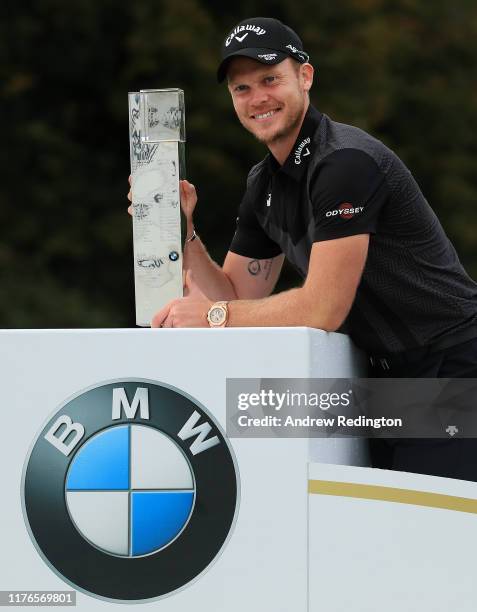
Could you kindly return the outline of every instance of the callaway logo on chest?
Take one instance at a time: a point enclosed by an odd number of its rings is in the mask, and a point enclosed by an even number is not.
[[[254,32],[258,37],[266,33],[266,30],[258,26],[247,24],[245,25],[237,26],[231,33],[227,38],[225,42],[225,46],[228,47],[234,38],[236,38],[238,42],[242,42],[248,36],[249,32]]]
[[[308,147],[307,146],[311,141],[310,137],[307,137],[300,143],[295,151],[294,156],[294,161],[297,165],[301,164],[302,158],[307,156],[310,155],[310,151]]]

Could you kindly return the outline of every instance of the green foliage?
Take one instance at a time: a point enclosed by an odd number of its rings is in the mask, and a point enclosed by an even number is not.
[[[401,156],[413,173],[453,241],[470,274],[477,276],[477,223],[472,214],[477,198],[477,95],[473,78],[477,53],[477,5],[469,0],[341,0],[334,2],[243,1],[239,8],[213,0],[136,0],[130,4],[104,0],[37,0],[9,6],[9,18],[0,20],[0,95],[5,136],[0,158],[4,178],[1,192],[0,221],[3,235],[0,244],[0,320],[3,327],[98,327],[134,325],[131,226],[126,210],[127,178],[129,171],[127,92],[138,88],[182,87],[186,94],[188,178],[197,185],[200,197],[196,224],[213,257],[221,261],[227,250],[248,168],[266,152],[237,122],[225,87],[216,85],[215,74],[222,37],[236,22],[248,16],[261,15],[281,18],[299,32],[317,70],[312,99],[317,107],[337,120],[360,126],[383,140]]]

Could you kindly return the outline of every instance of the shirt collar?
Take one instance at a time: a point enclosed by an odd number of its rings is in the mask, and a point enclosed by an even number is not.
[[[277,161],[271,153],[268,154],[268,167],[272,173],[279,171],[284,173],[298,181],[303,175],[314,152],[316,145],[313,141],[313,137],[321,121],[322,114],[310,104],[306,113],[299,133],[295,143],[288,157],[281,167]]]

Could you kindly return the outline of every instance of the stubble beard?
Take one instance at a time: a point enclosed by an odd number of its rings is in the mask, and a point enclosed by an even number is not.
[[[255,137],[258,141],[267,146],[274,144],[286,139],[289,135],[295,131],[300,124],[302,119],[304,106],[304,99],[299,108],[295,108],[294,111],[286,124],[280,129],[271,135],[262,137],[251,130],[249,130]]]

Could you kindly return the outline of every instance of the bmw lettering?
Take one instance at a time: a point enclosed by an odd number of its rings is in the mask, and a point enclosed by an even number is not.
[[[149,381],[128,379],[102,384],[85,390],[67,401],[48,421],[34,440],[23,471],[22,498],[25,521],[32,540],[43,559],[64,581],[91,595],[114,601],[138,601],[164,597],[184,587],[207,569],[223,548],[229,536],[236,516],[238,484],[233,452],[220,428],[209,412],[184,393],[165,385]]]

